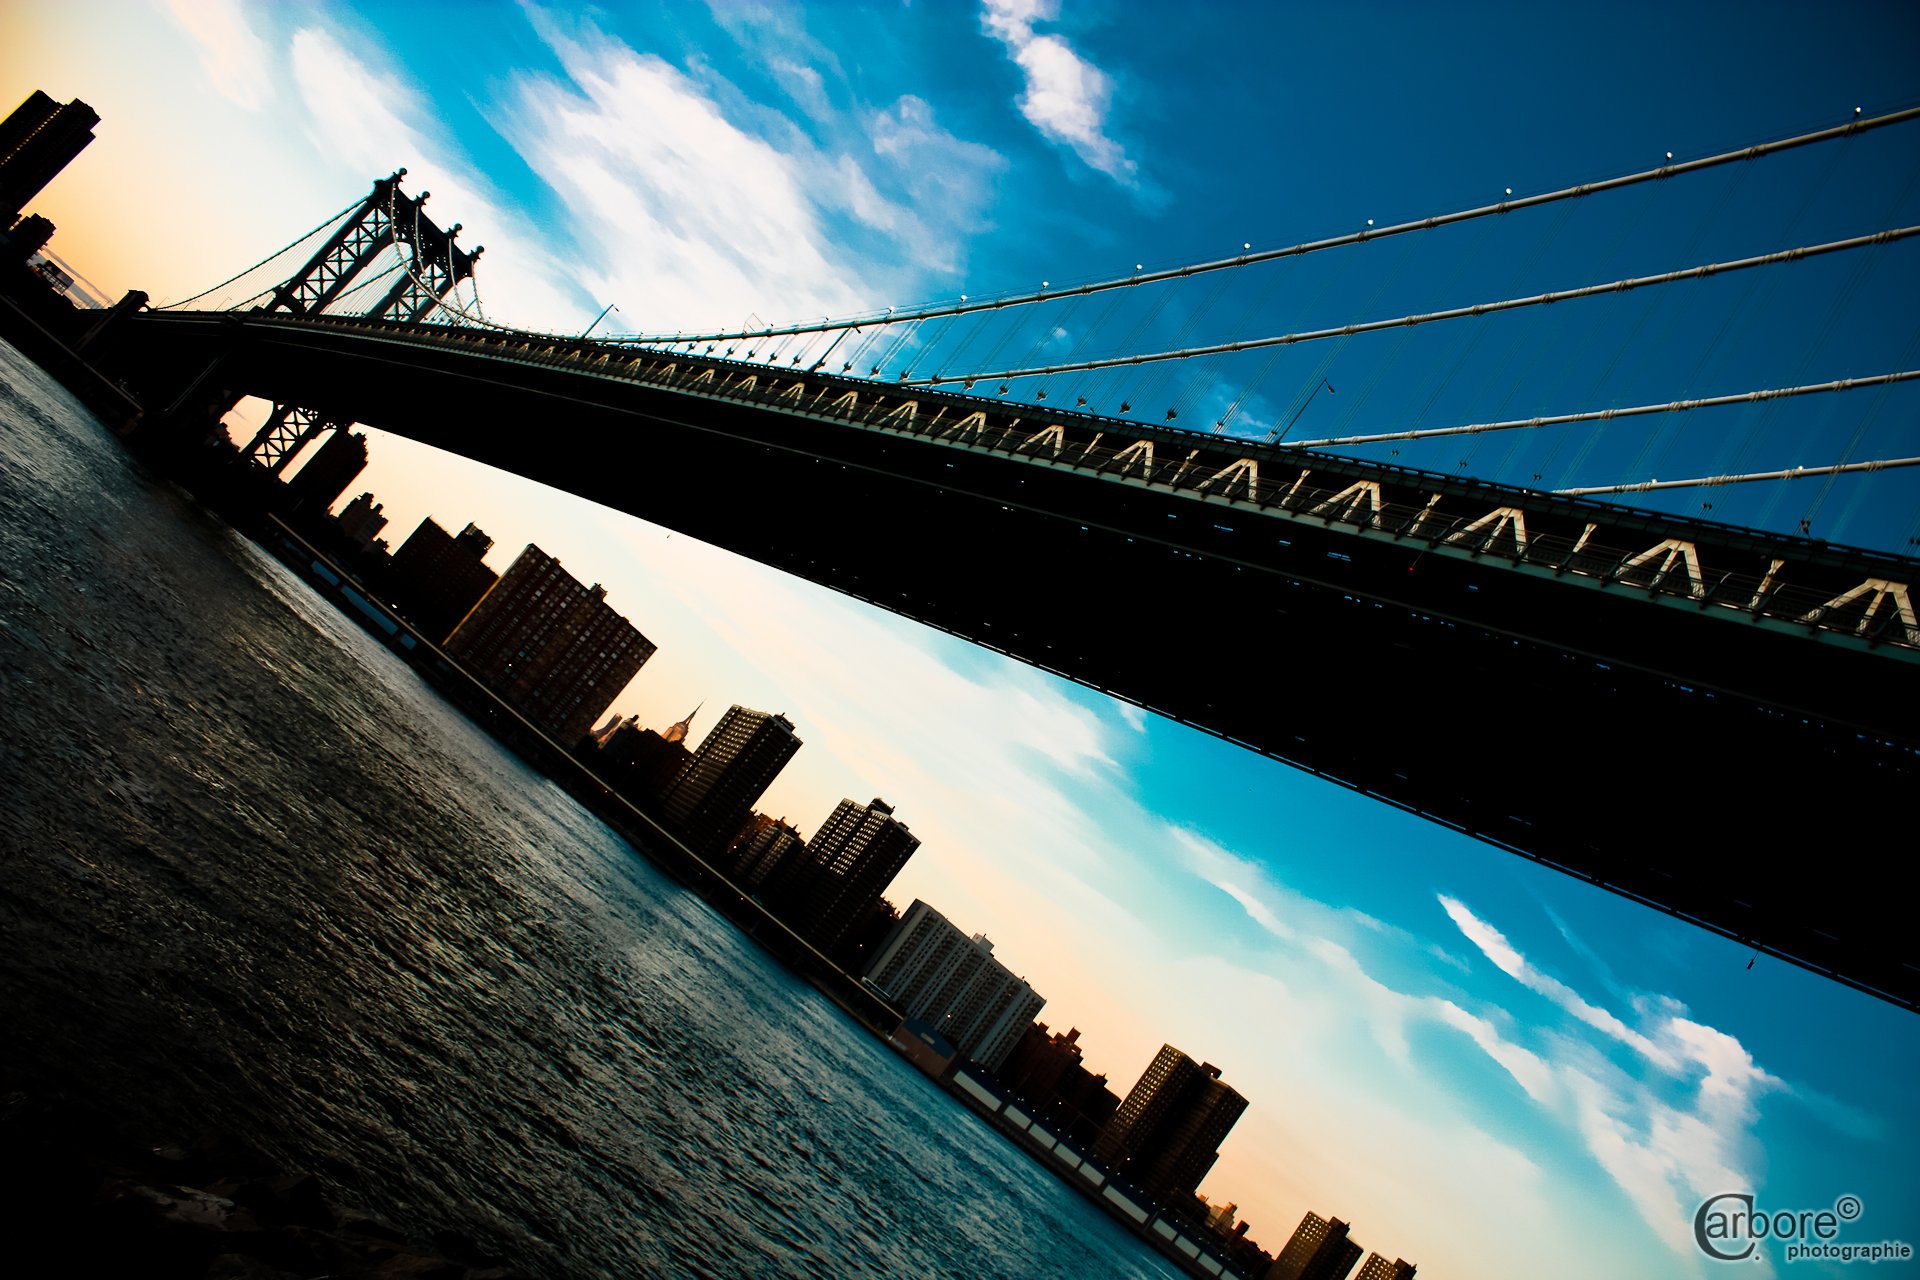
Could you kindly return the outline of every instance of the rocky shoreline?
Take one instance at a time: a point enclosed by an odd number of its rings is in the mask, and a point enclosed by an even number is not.
[[[457,1233],[441,1232],[428,1242],[342,1204],[313,1175],[276,1168],[266,1157],[225,1134],[158,1141],[133,1137],[72,1098],[13,1079],[0,1079],[0,1269],[16,1275],[131,1277],[171,1280],[529,1280]]]

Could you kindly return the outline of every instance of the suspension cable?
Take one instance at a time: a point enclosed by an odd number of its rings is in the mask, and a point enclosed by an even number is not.
[[[154,309],[169,310],[181,307],[205,297],[233,283],[288,252],[341,219],[365,202],[366,197],[361,197],[274,253],[214,286],[190,297]]]
[[[1080,284],[968,301],[939,303],[887,313],[879,312],[809,324],[688,335],[699,341],[776,336],[929,318],[1021,306],[1063,298],[1154,283],[1256,264],[1468,221],[1666,179],[1882,128],[1920,117],[1920,106],[1869,118],[1857,118],[1845,124],[1688,161],[1672,162],[1660,167],[1531,196],[1513,197],[1496,203],[1410,221],[1233,257]],[[641,344],[665,342],[669,334],[625,335],[608,341]]]
[[[1920,369],[1718,396],[1555,415],[1427,429],[1337,437],[1289,442],[1281,447],[1292,449],[1334,448],[1393,441],[1403,441],[1572,424],[1758,402],[1830,392],[1839,392],[1920,380]]]
[[[432,285],[422,279],[415,267],[419,238],[419,201],[414,201],[415,234],[413,244],[408,247],[415,251],[403,256],[409,278],[431,299],[433,307],[455,314],[475,326],[503,332],[521,332],[510,326],[499,324],[470,312],[456,304],[448,302]],[[389,220],[398,226],[393,207],[394,193],[390,189],[388,207]],[[453,292],[459,283],[457,279],[447,292]],[[474,301],[478,304],[477,288]],[[449,248],[451,261],[451,242]]]
[[[1551,492],[1565,496],[1586,496],[1657,491],[1693,487],[1714,486],[1762,481],[1783,480],[1920,466],[1920,457],[1903,457],[1862,462],[1791,468],[1773,471],[1711,476],[1671,481],[1652,480],[1629,484],[1559,489]]]
[[[1120,356],[1075,363],[920,379],[901,379],[903,386],[931,386],[970,380],[1010,379],[1087,369],[1119,367],[1216,355],[1478,316],[1705,277],[1828,254],[1872,245],[1892,243],[1920,235],[1920,226],[1909,226],[1812,246],[1806,246],[1753,257],[1558,291],[1344,326],[1155,353]]]

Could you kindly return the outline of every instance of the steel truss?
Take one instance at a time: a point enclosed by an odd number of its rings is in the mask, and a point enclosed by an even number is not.
[[[294,276],[276,288],[264,309],[314,317],[347,293],[357,278],[387,249],[395,246],[412,257],[412,266],[366,315],[417,323],[431,313],[438,302],[471,276],[483,249],[467,251],[454,244],[461,225],[444,232],[421,209],[430,193],[411,198],[399,187],[407,171],[403,168],[375,182],[370,193]],[[346,425],[323,417],[318,411],[278,402],[243,454],[278,475],[304,447],[325,431]]]

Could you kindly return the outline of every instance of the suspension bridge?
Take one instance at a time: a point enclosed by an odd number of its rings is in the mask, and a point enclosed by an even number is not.
[[[277,472],[328,429],[361,422],[506,469],[706,540],[1187,723],[1895,1002],[1920,1009],[1920,954],[1890,868],[1913,843],[1908,800],[1920,778],[1920,623],[1915,614],[1920,327],[1911,311],[1920,215],[1533,288],[1576,210],[1725,179],[1677,255],[1694,251],[1763,167],[1912,134],[1918,108],[1854,118],[1796,135],[1442,213],[1219,258],[804,322],[586,338],[524,331],[487,314],[470,254],[392,177],[276,254],[203,295],[135,317],[119,353],[128,379],[170,420],[204,424],[250,394],[273,405],[244,452]],[[1386,286],[1357,299],[1330,273],[1275,288],[1259,276],[1529,218],[1559,217],[1521,251],[1485,250],[1439,284],[1480,291],[1414,306]],[[1511,413],[1531,368],[1597,362],[1606,401]],[[1732,347],[1769,343],[1772,381],[1692,392]],[[1835,493],[1840,523],[1873,530],[1874,547],[1813,538],[1808,527]],[[1334,358],[1389,333],[1398,345],[1336,391]],[[1795,341],[1743,327],[1742,317],[1781,310],[1803,321]],[[1478,386],[1482,412],[1432,424],[1455,384]],[[1704,288],[1706,300],[1670,335],[1661,296]],[[1340,400],[1345,428],[1288,438],[1314,408]],[[1699,495],[1772,493],[1742,522]],[[1851,335],[1845,373],[1814,365],[1832,331]],[[1452,330],[1436,364],[1409,357],[1415,335]],[[1906,291],[1892,323],[1859,299],[1884,286]],[[1610,305],[1614,327],[1563,330],[1561,317]],[[1794,458],[1756,457],[1784,428],[1801,431]],[[1814,491],[1796,529],[1777,494]],[[1820,264],[1841,264],[1824,293],[1802,287]],[[1820,221],[1810,197],[1777,234]],[[1720,417],[1703,441],[1677,425]],[[1912,182],[1887,212],[1912,215]],[[1646,378],[1613,380],[1624,355]],[[1665,394],[1631,394],[1665,376]]]

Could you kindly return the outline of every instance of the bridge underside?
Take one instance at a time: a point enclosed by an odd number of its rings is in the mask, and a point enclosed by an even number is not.
[[[1920,664],[1613,591],[1598,591],[1305,520],[1279,524],[1087,474],[601,377],[335,333],[296,333],[206,318],[143,316],[134,350],[156,392],[226,354],[209,386],[310,406],[494,465],[713,543],[1111,693],[1906,1005],[1920,1008],[1920,955],[1897,868],[1911,858]]]

